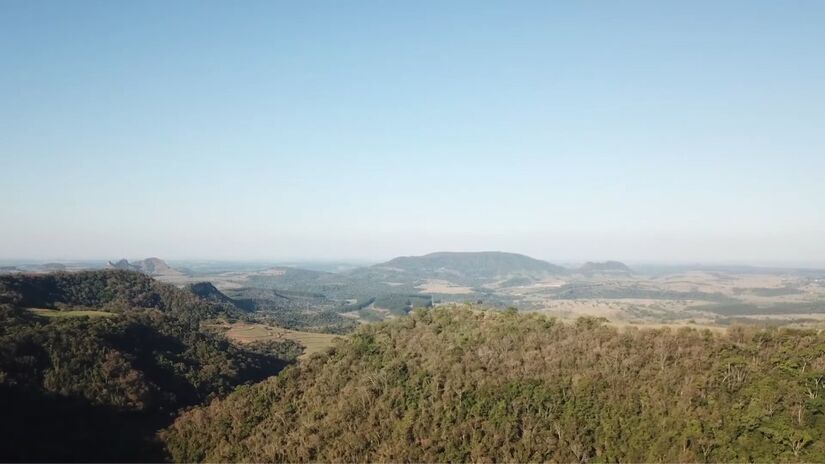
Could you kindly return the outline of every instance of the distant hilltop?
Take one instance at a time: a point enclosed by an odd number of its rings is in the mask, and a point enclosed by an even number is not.
[[[588,262],[581,266],[578,271],[585,274],[608,273],[625,273],[629,274],[633,271],[625,264],[618,261],[606,261],[604,262]]]
[[[428,276],[442,275],[446,277],[457,276],[486,279],[512,275],[523,275],[560,274],[565,272],[565,268],[520,254],[493,251],[483,252],[438,252],[420,256],[399,257],[384,263],[373,266],[372,269],[380,269],[391,270]]]
[[[163,260],[159,258],[154,257],[130,263],[127,259],[122,259],[116,262],[109,261],[107,267],[117,269],[135,271],[150,275],[162,275],[179,274],[179,272],[171,267]]]
[[[49,263],[39,264],[22,264],[15,266],[0,266],[0,274],[5,273],[11,273],[24,272],[39,273],[60,272],[68,270],[68,268],[64,263],[50,262]]]
[[[420,256],[410,256],[398,257],[386,262],[370,267],[374,271],[391,271],[417,275],[421,277],[438,277],[450,280],[463,277],[467,278],[487,280],[510,276],[534,277],[574,273],[589,274],[631,274],[632,270],[625,264],[619,261],[587,262],[580,267],[571,269],[520,254],[495,251],[484,251],[482,252],[438,252]]]

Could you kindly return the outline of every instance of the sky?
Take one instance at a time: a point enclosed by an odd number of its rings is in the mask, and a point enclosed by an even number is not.
[[[157,256],[172,259],[379,259],[437,251],[504,250],[558,262],[610,259],[629,261],[825,265],[825,1],[655,1],[495,2],[471,1],[360,2],[316,1],[80,1],[0,0],[0,259],[106,259]]]

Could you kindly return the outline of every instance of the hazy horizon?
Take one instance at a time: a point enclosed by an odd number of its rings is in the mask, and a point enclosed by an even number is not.
[[[398,257],[421,256],[434,253],[447,252],[498,252],[519,254],[567,267],[574,267],[590,262],[618,261],[629,265],[655,268],[682,267],[739,267],[825,270],[825,262],[774,260],[730,260],[708,259],[678,260],[625,258],[613,256],[570,258],[537,255],[526,252],[509,249],[436,249],[418,253],[404,253],[371,257],[363,256],[320,256],[314,257],[300,256],[270,257],[260,256],[250,257],[168,256],[156,254],[127,254],[114,256],[92,256],[72,257],[68,256],[34,257],[0,257],[0,265],[62,263],[94,263],[103,264],[109,261],[113,262],[123,259],[134,262],[150,258],[159,258],[172,265],[182,265],[188,263],[240,264],[257,265],[289,265],[297,267],[310,264],[338,264],[356,266],[368,266],[385,262]]]
[[[4,1],[0,6],[0,190],[0,260],[58,260],[140,258],[238,260],[380,260],[439,251],[507,250],[554,262],[615,260],[658,263],[719,263],[825,266],[825,130],[825,52],[825,2],[726,2],[520,3],[450,2],[382,3],[172,2],[117,2]]]

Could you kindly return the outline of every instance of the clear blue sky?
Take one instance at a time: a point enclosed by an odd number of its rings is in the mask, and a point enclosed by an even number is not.
[[[0,258],[105,258],[159,256],[170,258],[381,258],[443,250],[509,250],[557,261],[616,258],[632,261],[777,262],[825,264],[825,1],[478,2],[411,2],[73,1],[1,0],[0,19]]]

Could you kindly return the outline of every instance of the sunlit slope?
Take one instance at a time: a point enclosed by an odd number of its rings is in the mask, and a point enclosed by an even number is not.
[[[240,389],[227,398],[183,414],[164,435],[169,450],[176,461],[539,461],[580,462],[593,461],[735,461],[755,460],[822,461],[825,457],[825,423],[822,399],[825,374],[825,335],[809,331],[732,331],[720,334],[689,329],[679,331],[618,329],[587,318],[568,325],[536,315],[507,314],[453,308],[419,311],[388,323],[366,326],[328,353],[315,356],[260,384]]]

